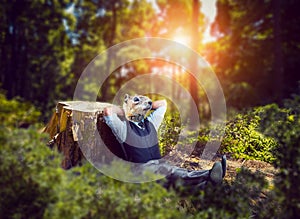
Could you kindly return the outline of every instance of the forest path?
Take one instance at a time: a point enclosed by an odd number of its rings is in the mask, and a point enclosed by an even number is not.
[[[238,170],[242,168],[246,168],[250,170],[251,172],[255,173],[256,171],[259,172],[265,176],[266,180],[270,183],[272,183],[275,175],[277,171],[274,166],[268,163],[262,161],[254,160],[235,159],[227,155],[227,172],[226,170],[225,180],[230,181],[234,180],[237,174]],[[178,152],[176,155],[176,160],[177,164],[180,160],[182,161],[180,167],[183,167],[192,170],[211,169],[215,161],[221,161],[221,155],[215,156],[217,157],[209,161],[208,160],[204,160],[200,158],[197,156],[192,155],[188,157],[186,156],[181,156]]]

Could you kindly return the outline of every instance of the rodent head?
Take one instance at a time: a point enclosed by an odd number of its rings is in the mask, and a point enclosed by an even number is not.
[[[146,96],[138,95],[131,96],[127,94],[125,94],[124,100],[123,107],[125,114],[126,119],[130,121],[138,122],[142,120],[144,118],[148,111],[150,111],[152,107],[152,100]]]

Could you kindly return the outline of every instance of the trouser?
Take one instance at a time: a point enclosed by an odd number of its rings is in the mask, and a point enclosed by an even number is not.
[[[186,169],[177,167],[169,164],[167,162],[158,160],[153,160],[144,164],[144,167],[151,170],[153,172],[159,174],[165,175],[166,177],[165,179],[157,181],[161,184],[166,188],[173,188],[176,190],[182,190],[182,189],[190,191],[195,190],[204,189],[205,185],[210,181],[210,170],[196,170],[190,171]]]

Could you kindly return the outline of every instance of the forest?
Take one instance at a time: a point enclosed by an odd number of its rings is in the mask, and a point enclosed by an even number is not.
[[[0,139],[0,218],[201,218],[297,218],[300,212],[300,27],[300,2],[294,0],[73,0],[3,0],[0,6]],[[154,100],[164,98],[168,101],[168,110],[159,131],[159,146],[163,155],[189,144],[196,145],[189,157],[179,155],[182,167],[190,169],[200,168],[195,163],[201,163],[201,156],[207,143],[219,141],[220,146],[213,160],[219,159],[225,153],[228,160],[227,174],[222,184],[217,186],[209,185],[203,190],[193,191],[166,189],[156,182],[140,183],[127,183],[111,178],[100,172],[89,162],[83,159],[81,163],[67,170],[61,167],[63,156],[56,148],[48,147],[49,135],[43,131],[54,112],[58,102],[78,100],[113,103],[121,105],[123,92],[143,92]],[[200,125],[184,140],[178,138],[187,121],[201,120]],[[222,125],[213,122],[214,113],[221,111]],[[118,45],[126,45],[118,51]],[[213,92],[220,89],[222,95]],[[212,8],[203,10],[209,4]],[[201,62],[201,68],[196,67]]]

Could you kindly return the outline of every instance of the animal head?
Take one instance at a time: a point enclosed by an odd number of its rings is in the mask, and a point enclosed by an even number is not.
[[[150,111],[152,107],[152,100],[146,96],[138,95],[131,96],[127,94],[126,93],[124,99],[123,108],[125,113],[125,117],[130,121],[138,122],[142,120],[144,118],[148,111]]]

